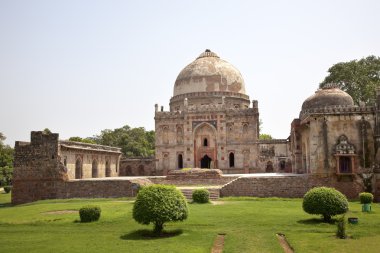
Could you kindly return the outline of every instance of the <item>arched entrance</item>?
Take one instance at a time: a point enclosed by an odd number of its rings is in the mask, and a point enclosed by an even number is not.
[[[194,165],[203,168],[218,168],[217,151],[216,130],[216,126],[207,122],[203,122],[194,128]]]
[[[106,177],[110,177],[111,175],[111,170],[109,161],[107,159],[106,164],[106,174],[105,172],[106,176]]]
[[[93,160],[92,165],[92,178],[97,178],[98,176],[98,164],[96,160]]]
[[[80,158],[79,157],[76,161],[75,166],[75,178],[77,179],[81,179],[83,174],[82,173],[82,162]]]
[[[211,166],[212,159],[207,155],[204,155],[202,159],[201,160],[201,168],[208,168],[208,170]]]
[[[234,157],[234,153],[232,151],[229,155],[229,167],[231,168],[235,167]]]

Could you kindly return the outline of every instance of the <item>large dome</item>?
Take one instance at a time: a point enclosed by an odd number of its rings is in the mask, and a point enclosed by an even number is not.
[[[318,108],[322,108],[332,106],[353,106],[354,102],[351,96],[347,93],[336,87],[332,86],[328,86],[326,87],[318,90],[311,96],[304,101],[302,105],[302,111],[307,110]]]
[[[231,64],[219,58],[219,56],[209,50],[206,50],[195,60],[183,69],[178,76],[175,82],[173,96],[197,92],[228,92],[246,94],[244,81],[239,71]]]

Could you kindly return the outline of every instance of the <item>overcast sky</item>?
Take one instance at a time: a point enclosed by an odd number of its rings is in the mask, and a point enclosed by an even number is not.
[[[127,124],[133,127],[144,127],[148,130],[154,129],[154,104],[164,105],[167,111],[175,79],[181,70],[207,48],[213,51],[239,69],[243,76],[250,99],[259,101],[260,118],[263,122],[263,132],[278,138],[288,138],[291,121],[298,116],[303,101],[314,93],[332,65],[338,62],[362,58],[371,55],[380,55],[380,1],[219,1],[93,1],[63,1],[0,0],[0,129],[7,137],[6,143],[13,146],[15,140],[30,141],[30,131],[47,128],[60,134],[61,140],[74,136],[86,137],[99,134],[101,130],[118,128]]]

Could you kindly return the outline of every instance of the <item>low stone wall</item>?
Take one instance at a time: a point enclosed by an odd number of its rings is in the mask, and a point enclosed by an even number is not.
[[[171,170],[166,177],[154,178],[150,178],[151,181],[156,184],[161,184],[180,185],[178,186],[187,185],[224,185],[238,177],[234,177],[224,176],[221,170],[217,169],[205,169],[193,168],[195,169],[183,170]]]
[[[214,186],[218,185],[221,186],[226,184],[238,178],[239,177],[226,176],[221,177],[223,178],[217,179],[200,179],[176,180],[173,179],[171,180],[164,178],[150,178],[151,182],[155,184],[162,184],[175,185],[182,186],[187,185],[185,186],[198,185],[205,185]]]
[[[64,187],[62,194],[59,198],[103,198],[126,197],[133,197],[137,194],[139,186],[153,184],[149,179],[131,179],[127,180],[119,179],[104,179],[102,180],[74,180],[65,182]]]
[[[328,176],[318,175],[306,175],[294,176],[288,175],[290,176],[268,177],[241,177],[227,184],[221,188],[221,197],[234,196],[244,196],[267,197],[276,197],[299,198],[303,197],[308,190],[314,187],[323,186],[335,188],[343,193],[350,199],[358,198],[358,194],[363,191],[363,188],[357,177],[353,181],[349,180],[344,180],[338,181],[338,179],[332,175]]]

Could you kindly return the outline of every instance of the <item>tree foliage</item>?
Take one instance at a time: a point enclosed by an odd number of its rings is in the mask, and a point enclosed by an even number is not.
[[[147,225],[153,222],[154,226],[154,233],[160,234],[163,229],[164,223],[172,221],[182,221],[188,218],[188,208],[186,199],[180,191],[173,186],[165,185],[151,185],[140,189],[133,207],[133,217],[138,223]]]
[[[6,139],[5,135],[0,132],[0,184],[3,185],[7,185],[11,184],[12,177],[13,171],[14,151],[14,149],[8,145],[6,145],[2,142]]]
[[[341,89],[345,91],[352,96],[355,103],[363,102],[367,104],[371,104],[375,100],[376,92],[376,88],[380,86],[380,58],[375,56],[370,56],[358,60],[354,60],[347,62],[342,62],[335,64],[328,69],[329,75],[325,77],[324,81],[320,85],[321,89],[330,83],[335,83]]]
[[[155,141],[155,135],[154,131],[146,131],[144,127],[132,128],[127,125],[123,126],[123,127],[112,130],[108,129],[101,131],[100,135],[93,137],[97,144],[119,147],[122,149],[123,154],[127,157],[150,157],[154,155]]]

